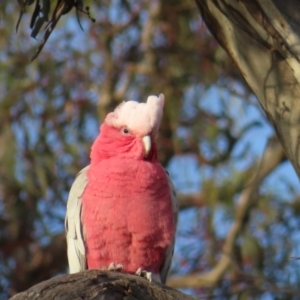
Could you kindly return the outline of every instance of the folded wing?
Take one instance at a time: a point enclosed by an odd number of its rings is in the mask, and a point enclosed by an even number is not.
[[[86,253],[84,239],[84,231],[81,219],[82,202],[81,198],[87,184],[87,173],[89,166],[87,166],[79,172],[71,188],[67,204],[67,210],[66,214],[65,223],[67,243],[67,253],[69,265],[70,273],[74,273],[82,271],[87,269],[86,258]]]
[[[175,239],[175,233],[173,239],[173,240],[166,252],[165,258],[160,270],[161,283],[165,283],[170,268],[173,255],[174,251]],[[166,170],[168,180],[170,193],[172,202],[172,208],[173,216],[175,224],[175,228],[177,227],[178,215],[178,202],[175,188],[173,184],[167,171]]]

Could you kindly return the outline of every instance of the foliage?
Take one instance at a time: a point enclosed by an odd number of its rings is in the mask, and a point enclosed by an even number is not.
[[[44,0],[41,2],[38,0],[18,0],[20,7],[20,13],[16,28],[17,31],[21,21],[24,13],[25,13],[28,6],[35,5],[34,9],[32,13],[30,24],[31,33],[31,37],[36,38],[42,27],[46,24],[44,36],[42,41],[38,49],[32,59],[33,60],[39,55],[51,34],[54,30],[61,17],[66,14],[68,14],[74,7],[76,10],[76,15],[80,26],[79,12],[85,13],[94,23],[95,19],[91,18],[89,8],[89,6],[84,6],[83,0],[57,0],[56,3],[50,0]]]

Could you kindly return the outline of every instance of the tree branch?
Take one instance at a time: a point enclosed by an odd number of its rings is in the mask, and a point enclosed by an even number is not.
[[[204,200],[204,196],[202,192],[198,192],[200,193],[193,193],[187,194],[179,193],[177,194],[179,210],[182,210],[193,207],[201,207],[205,205]]]
[[[299,145],[300,135],[300,109],[298,104],[300,89],[300,52],[299,47],[300,41],[299,32],[298,12],[295,0],[280,1],[276,0],[227,0],[196,0],[202,16],[208,28],[228,53],[257,97],[268,118],[273,125],[282,144],[299,177],[300,175],[300,149]]]
[[[38,284],[32,287],[26,291],[15,295],[9,300],[24,300],[33,299],[46,300],[57,299],[72,300],[76,299],[95,300],[119,300],[123,299],[130,300],[134,300],[138,299],[149,300],[159,299],[170,300],[178,299],[185,300],[194,300],[195,298],[184,294],[161,284],[153,282],[150,283],[147,279],[133,275],[113,272],[94,270],[90,270],[82,272],[56,277]]]

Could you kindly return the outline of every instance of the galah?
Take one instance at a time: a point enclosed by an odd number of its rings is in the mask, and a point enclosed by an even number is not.
[[[133,274],[141,275],[164,283],[171,263],[174,247],[178,208],[176,196],[174,187],[168,175],[159,162],[157,156],[157,146],[155,140],[160,124],[163,112],[164,97],[161,93],[159,97],[149,96],[146,103],[140,103],[133,101],[122,102],[113,112],[108,114],[100,128],[100,133],[92,145],[90,156],[91,160],[90,165],[79,172],[71,188],[67,205],[66,224],[68,251],[70,274],[88,269],[116,270]]]

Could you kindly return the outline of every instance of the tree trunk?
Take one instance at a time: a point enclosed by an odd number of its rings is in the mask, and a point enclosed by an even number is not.
[[[299,177],[300,173],[300,151],[299,147],[300,133],[300,67],[299,63],[300,57],[300,40],[299,36],[300,28],[300,1],[293,0],[195,0],[207,26],[231,57],[241,72],[244,78],[257,97],[268,118],[273,125],[288,157],[291,161]]]
[[[21,293],[15,295],[9,300],[32,300],[36,299],[43,300],[59,299],[68,300],[82,299],[89,300],[119,300],[123,299],[130,300],[135,300],[139,299],[148,300],[160,299],[169,300],[173,299],[192,300],[196,298],[184,294],[167,286],[153,282],[150,283],[147,279],[133,275],[113,272],[94,270],[90,270],[82,272],[56,277],[40,283]]]

